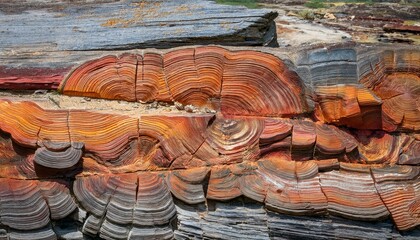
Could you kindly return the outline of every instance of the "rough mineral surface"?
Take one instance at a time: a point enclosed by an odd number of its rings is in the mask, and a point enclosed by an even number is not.
[[[309,49],[284,55],[270,51],[228,49],[216,46],[177,48],[165,51],[150,50],[109,53],[91,57],[84,55],[85,61],[74,65],[59,81],[59,93],[37,97],[9,95],[0,100],[0,236],[11,239],[82,239],[90,237],[105,239],[271,239],[293,238],[332,239],[340,238],[365,239],[415,238],[419,236],[420,214],[420,113],[418,106],[420,95],[420,50],[342,46],[320,49]],[[88,107],[97,102],[99,107]]]
[[[140,1],[130,0],[57,0],[53,1],[37,0],[13,0],[0,2],[0,31],[1,35],[0,48],[0,89],[28,89],[55,88],[70,68],[67,61],[62,61],[64,55],[76,57],[80,52],[101,50],[134,49],[149,47],[162,48],[198,44],[215,44],[235,46],[277,46],[275,22],[277,12],[261,9],[248,9],[244,7],[220,5],[208,0],[186,0],[166,1],[144,0]],[[122,74],[126,75],[131,70],[130,66],[136,65],[137,59],[108,57],[102,60],[99,64],[110,65],[114,62],[122,65]],[[144,61],[153,64],[157,60],[151,56]],[[127,83],[130,79],[122,77],[119,83]],[[50,60],[40,60],[46,58]]]

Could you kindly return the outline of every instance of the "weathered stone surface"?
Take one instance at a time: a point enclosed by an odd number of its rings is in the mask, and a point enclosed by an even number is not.
[[[1,45],[2,49],[12,49],[18,46],[30,46],[34,48],[41,48],[49,47],[53,50],[59,50],[64,51],[73,50],[128,49],[133,48],[156,47],[171,47],[199,43],[203,44],[250,45],[269,45],[275,34],[269,31],[276,14],[267,10],[254,10],[238,7],[216,4],[210,1],[198,1],[184,0],[182,1],[163,1],[159,2],[149,1],[110,1],[94,3],[86,1],[81,1],[62,7],[64,0],[53,3],[33,4],[29,1],[12,1],[7,4],[2,4],[1,20],[5,31]]]
[[[13,239],[27,239],[33,234],[42,239],[69,238],[137,239],[142,238],[176,239],[203,238],[237,239],[302,238],[326,239],[339,238],[396,238],[415,235],[419,225],[419,168],[418,164],[419,112],[414,106],[419,96],[418,68],[419,50],[379,48],[371,49],[361,46],[349,46],[293,52],[286,56],[274,50],[255,51],[202,46],[161,51],[153,50],[146,53],[138,51],[83,53],[78,60],[69,62],[73,69],[61,83],[60,89],[64,95],[20,96],[10,95],[0,100],[0,226],[8,227],[3,234]],[[68,231],[59,227],[62,221],[69,221],[78,227]],[[62,105],[53,99],[65,99],[76,106]],[[98,102],[97,109],[83,109],[86,104]],[[114,109],[115,104],[125,105],[124,109]],[[62,62],[76,58],[63,56]],[[155,109],[149,113],[142,106]]]
[[[194,238],[199,239],[205,238],[207,234],[212,234],[219,239],[300,239],[334,239],[338,238],[343,239],[383,239],[392,238],[399,239],[410,238],[410,235],[401,235],[394,231],[392,222],[390,220],[377,222],[362,222],[350,220],[338,217],[324,216],[313,217],[303,216],[293,216],[276,213],[265,209],[260,205],[245,199],[238,199],[229,203],[219,202],[214,203],[214,208],[210,209],[203,205],[192,206],[181,203],[177,203],[178,217],[179,223],[178,228],[175,232],[175,239],[190,239]],[[215,233],[213,229],[208,228],[209,225],[220,225],[220,223],[224,223]],[[417,236],[416,233],[412,233],[412,237]],[[238,216],[241,216],[241,220],[237,221]],[[218,216],[217,221],[212,216]],[[250,233],[252,230],[252,234],[244,234],[245,232]],[[231,214],[233,210],[236,214]],[[219,230],[225,230],[219,233]]]
[[[60,81],[71,67],[71,64],[55,59],[53,55],[57,54],[61,57],[75,51],[86,51],[132,49],[149,47],[160,48],[166,48],[185,45],[202,44],[210,44],[252,46],[276,46],[276,28],[273,20],[277,16],[276,12],[260,9],[248,9],[244,7],[221,5],[205,0],[195,1],[191,0],[173,1],[133,1],[129,0],[101,1],[69,1],[12,1],[0,3],[0,28],[1,36],[0,47],[2,51],[0,55],[0,89],[55,89]],[[46,55],[50,55],[51,64],[41,61]],[[16,62],[10,65],[5,62],[6,58]]]

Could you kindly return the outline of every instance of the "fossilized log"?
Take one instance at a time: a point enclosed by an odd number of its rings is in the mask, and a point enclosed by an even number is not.
[[[301,164],[291,161],[275,161],[263,161],[259,162],[259,172],[269,186],[265,200],[266,205],[271,209],[274,209],[279,212],[297,215],[302,215],[321,214],[326,210],[327,202],[325,197],[321,190],[319,183],[319,176],[317,176],[318,167],[314,162]]]
[[[163,102],[171,100],[171,96],[167,82],[165,78],[164,67],[164,63],[162,55],[157,53],[146,53],[143,55],[142,62],[137,62],[137,70],[135,78],[136,82],[135,89],[135,96],[138,101],[145,102],[159,101]],[[141,76],[141,82],[136,80]],[[140,57],[138,55],[138,60]]]
[[[61,183],[50,181],[24,180],[20,180],[1,178],[0,181],[0,222],[2,226],[6,226],[10,228],[9,234],[6,234],[6,239],[57,239],[53,230],[51,229],[50,220],[57,220],[65,218],[73,212],[77,207],[66,185]]]
[[[307,110],[303,94],[304,90],[297,75],[292,71],[279,59],[269,54],[252,51],[239,51],[233,52],[217,47],[198,47],[171,51],[161,56],[151,53],[142,55],[123,55],[119,57],[109,56],[87,62],[74,70],[60,85],[59,90],[64,94],[68,95],[94,97],[110,99],[119,99],[129,101],[153,101],[157,100],[171,102],[175,101],[183,104],[216,109],[220,108],[222,113],[232,115],[260,115],[264,116],[301,114]],[[255,98],[247,98],[248,94]],[[245,84],[247,88],[241,89]]]
[[[321,172],[317,161],[297,162],[279,158],[270,160],[260,160],[256,163],[242,163],[221,167],[215,166],[210,169],[203,168],[199,171],[181,170],[165,173],[130,173],[126,174],[81,176],[76,179],[73,189],[78,202],[91,214],[84,223],[83,232],[92,235],[98,234],[104,238],[118,238],[125,239],[134,234],[140,234],[144,228],[165,236],[172,236],[172,229],[164,230],[161,226],[167,225],[175,214],[185,214],[181,209],[176,210],[169,189],[178,199],[190,204],[202,203],[205,199],[197,201],[190,191],[180,191],[179,187],[185,188],[193,184],[202,189],[198,195],[208,199],[229,200],[244,196],[264,204],[273,211],[291,215],[319,215],[328,212],[349,219],[377,221],[386,219],[390,213],[399,230],[408,230],[420,224],[416,214],[418,210],[418,187],[419,167],[380,168],[372,167],[372,173],[362,164],[343,164],[340,169]],[[55,183],[50,191],[51,184],[40,182],[40,188],[47,199],[53,219],[61,219],[76,208],[72,201],[57,208],[54,192],[63,192],[68,197],[68,191]],[[8,192],[24,187],[25,180],[5,180],[9,182],[2,186],[14,186],[13,190],[7,187],[1,192],[6,197]],[[215,215],[210,214],[202,219],[205,221],[216,221],[215,217],[223,219],[230,212],[227,210]],[[9,224],[6,210],[1,218],[3,223],[19,229],[19,225],[25,218]],[[203,192],[205,174],[210,170],[207,192]],[[26,210],[24,203],[14,206],[17,212]],[[212,228],[203,224],[202,228],[210,234],[218,234],[217,231],[210,233]],[[32,227],[40,230],[46,223]],[[176,188],[172,177],[177,177]],[[171,175],[165,182],[165,174]],[[401,198],[406,200],[395,201],[394,198]],[[413,186],[407,189],[406,184]],[[54,215],[57,210],[62,211]],[[222,235],[228,237],[229,233]],[[402,186],[401,190],[396,186]],[[61,200],[61,203],[69,202]],[[46,220],[48,224],[48,214]]]
[[[57,146],[57,144],[53,144],[53,146],[45,147],[38,148],[34,156],[34,162],[42,166],[51,168],[62,169],[70,168],[78,163],[82,156],[82,150],[84,143],[75,143],[71,144],[65,143],[66,144],[61,144]],[[57,159],[61,159],[58,162]]]
[[[185,170],[179,170],[173,171],[167,175],[167,184],[170,190],[175,197],[189,204],[196,204],[200,203],[205,202],[206,198],[203,186],[204,181],[208,176],[210,169],[205,167],[200,167],[202,168],[197,168]]]
[[[364,220],[378,220],[385,219],[389,214],[380,197],[376,190],[373,179],[370,175],[369,169],[367,169],[367,173],[348,172],[344,171],[336,172],[328,172],[321,175],[320,181],[323,192],[328,200],[328,209],[330,213],[351,218],[357,220],[363,219]],[[348,184],[350,182],[353,184]]]
[[[416,51],[402,51],[398,52],[386,51],[382,53],[371,72],[364,75],[360,82],[375,92],[383,101],[382,108],[382,125],[383,129],[390,131],[398,129],[415,130],[419,129],[418,123],[420,118],[420,110],[415,107],[420,92],[419,88],[420,56]]]
[[[39,187],[49,207],[50,211],[50,218],[54,220],[66,218],[69,215],[75,210],[77,206],[74,201],[71,195],[67,185],[62,183],[50,181],[39,181]]]
[[[402,150],[402,154],[400,154],[398,161],[398,163],[404,165],[404,164],[415,165],[420,165],[420,140],[417,139],[412,137],[413,138],[408,138],[404,144]]]
[[[61,227],[68,223],[75,229],[69,231],[76,236],[88,235],[105,239],[172,238],[248,238],[252,239],[285,238],[397,238],[402,237],[395,229],[415,238],[419,224],[419,145],[417,109],[408,107],[417,97],[418,86],[416,56],[381,51],[368,61],[363,54],[357,61],[338,64],[328,60],[343,58],[342,49],[318,53],[306,67],[313,70],[313,82],[307,83],[301,69],[297,69],[300,78],[284,62],[271,54],[249,51],[231,51],[217,47],[197,47],[157,53],[111,55],[87,62],[75,69],[61,86],[71,86],[71,93],[83,96],[146,102],[155,101],[175,102],[216,110],[204,112],[153,113],[132,113],[42,108],[33,103],[19,100],[0,100],[0,236],[19,239],[41,238],[52,239],[65,236]],[[357,69],[361,74],[343,85],[318,82],[322,71],[338,79],[349,72],[332,69],[341,64]],[[377,66],[366,70],[366,64],[377,61]],[[387,112],[387,106],[395,107],[398,113]],[[68,182],[55,180],[62,177],[70,177]],[[348,49],[346,57],[356,57]],[[392,98],[404,96],[404,101]]]
[[[83,228],[83,232],[88,234],[95,235],[99,233],[99,236],[108,239],[128,239],[130,235],[140,237],[142,236],[153,235],[154,231],[166,235],[164,229],[153,229],[154,226],[168,224],[170,220],[176,213],[171,194],[163,180],[159,175],[151,173],[142,173],[140,174],[132,174],[114,175],[82,177],[77,179],[74,186],[74,191],[77,198],[83,207],[92,214],[86,221]],[[136,227],[132,229],[128,228],[132,225]],[[147,231],[142,231],[142,229],[150,229]]]
[[[3,99],[0,103],[0,127],[2,131],[10,133],[13,139],[21,145],[34,148],[38,145],[42,145],[43,141],[66,142],[70,142],[67,126],[68,111],[45,111],[35,104],[31,102],[11,102]]]
[[[254,115],[258,112],[259,115],[292,115],[302,113],[306,111],[306,104],[302,98],[303,87],[301,86],[297,75],[293,72],[288,70],[285,64],[281,62],[278,58],[266,54],[244,51],[246,52],[231,53],[227,54],[226,59],[221,96],[222,97],[221,108],[222,113],[237,115]],[[245,96],[253,96],[253,101],[249,98],[241,100]],[[244,90],[237,86],[247,86]]]
[[[204,161],[211,162],[210,155],[204,155],[205,158],[200,156],[207,153],[205,150],[199,152],[199,149],[205,140],[204,135],[208,124],[213,115],[203,115],[184,117],[186,116],[174,116],[169,115],[165,116],[145,116],[140,118],[139,127],[139,138],[142,145],[139,154],[152,163],[150,164],[161,168],[167,168],[172,166],[174,168],[185,168],[189,166],[204,166],[208,164]]]
[[[72,72],[68,78],[64,80],[66,94],[77,95],[81,86],[84,90],[83,96],[94,97],[99,98],[121,100],[134,101],[136,100],[135,87],[137,72],[138,58],[136,55],[126,54],[119,57],[111,56],[107,56],[100,59],[91,61],[84,64]]]
[[[172,197],[166,186],[166,185],[161,177],[155,174],[140,174],[138,178],[138,187],[137,200],[138,200],[134,209],[134,224],[142,226],[148,226],[168,224],[170,220],[176,213],[175,208]]]
[[[99,161],[108,162],[117,165],[126,164],[132,161],[134,152],[136,152],[136,142],[138,138],[138,119],[129,117],[110,114],[100,114],[92,112],[82,111],[69,111],[68,127],[70,136],[72,142],[80,142],[84,143],[85,151],[94,158]],[[96,121],[96,124],[92,124],[92,120]]]
[[[379,108],[383,101],[371,91],[363,86],[353,85],[347,85],[319,86],[315,89],[316,98],[319,108],[316,113],[318,118],[323,119],[324,122],[338,123],[345,125],[352,125],[369,127],[371,124],[363,122],[365,120],[369,117],[370,109]]]
[[[31,230],[45,227],[49,222],[49,208],[42,196],[36,181],[29,181],[5,179],[1,179],[1,205],[0,203],[1,211],[1,223],[12,228],[19,230]]]
[[[277,149],[277,151],[286,151],[290,148],[291,144],[290,137],[292,133],[292,129],[293,127],[292,123],[278,119],[265,119],[264,122],[264,127],[260,135],[259,140],[259,147],[262,155],[266,155],[268,153],[275,153]]]
[[[380,129],[391,132],[396,131],[418,131],[418,123],[420,116],[418,108],[414,107],[419,96],[419,70],[420,55],[418,49],[402,49],[398,50],[382,49],[362,49],[351,46],[334,46],[330,49],[311,49],[296,59],[297,71],[307,86],[313,88],[311,99],[314,103],[316,118],[324,122],[361,129]]]
[[[91,59],[78,67],[76,62],[69,66],[74,68],[61,83],[60,89],[66,94],[133,101],[149,102],[154,101],[173,102],[221,111],[224,115],[283,116],[310,114],[314,111],[315,118],[324,122],[361,129],[384,130],[388,132],[418,130],[416,125],[420,114],[414,106],[418,95],[418,50],[377,48],[379,50],[353,46],[311,50],[307,53],[297,52],[298,60],[291,58],[296,66],[291,66],[290,61],[282,55],[281,61],[275,52],[266,53],[257,51],[234,51],[212,46],[177,49],[172,51],[156,52],[149,50],[142,54],[136,52]],[[255,100],[248,99],[244,96],[253,95]],[[291,71],[290,66],[297,72]]]
[[[12,240],[28,240],[32,239],[49,240],[53,240],[57,239],[57,237],[55,233],[51,227],[45,227],[45,228],[33,230],[20,231],[11,229],[9,233],[5,236]]]
[[[178,213],[180,224],[179,232],[183,230],[182,226],[192,218],[183,219],[184,210],[175,207],[170,191],[179,199],[189,204],[200,204],[211,199],[230,200],[243,196],[266,205],[272,211],[290,215],[324,215],[328,212],[349,219],[376,221],[386,219],[390,214],[399,230],[411,229],[420,224],[417,218],[418,212],[418,187],[419,167],[405,166],[396,169],[377,167],[366,168],[365,164],[340,164],[339,170],[325,169],[321,160],[315,161],[296,162],[289,159],[273,158],[269,160],[260,160],[254,163],[244,163],[193,170],[191,169],[165,172],[113,174],[84,176],[77,177],[73,189],[78,202],[91,215],[84,221],[83,232],[89,235],[98,235],[106,239],[125,239],[136,236],[159,235],[170,238],[174,234],[171,228],[166,227],[174,215]],[[29,206],[47,210],[44,221],[26,222],[25,217],[8,223],[9,216],[7,211],[2,212],[1,220],[3,224],[19,229],[21,224],[34,224],[32,229],[41,229],[49,223],[48,208],[52,219],[61,219],[76,208],[63,184],[33,181],[30,189],[25,185],[29,180],[19,180],[3,179],[2,198],[10,202],[8,197],[12,192],[15,197],[19,191],[28,201],[37,196],[42,202],[41,193],[47,199],[42,205],[32,204]],[[233,217],[243,219],[254,218],[248,215],[235,215],[241,208],[233,207],[231,212],[223,207],[219,211],[199,218],[201,233],[214,237],[222,232],[215,231],[207,222],[215,222],[218,218],[224,225],[235,224],[228,218]],[[20,203],[12,207],[2,203],[0,206],[7,207],[15,212],[25,211],[27,205]],[[262,229],[267,229],[267,220],[259,220],[255,223]],[[208,190],[204,191],[206,178],[208,181]],[[225,236],[238,233],[227,231]],[[356,224],[344,220],[342,224]],[[333,234],[334,230],[328,230],[326,234]],[[386,234],[381,229],[377,234]],[[271,220],[277,222],[276,217]],[[266,216],[264,212],[258,213]],[[205,174],[210,170],[210,175]],[[249,214],[253,213],[245,210]]]
[[[419,205],[420,201],[419,189],[420,189],[419,173],[420,169],[418,167],[412,168],[402,166],[397,167],[391,167],[383,169],[372,169],[372,175],[375,180],[375,185],[380,196],[390,213],[399,230],[404,230],[411,229],[419,225],[419,217],[420,209]]]
[[[135,117],[78,110],[45,110],[30,102],[20,102],[0,101],[2,111],[0,115],[0,130],[10,134],[11,142],[6,135],[2,137],[5,154],[14,155],[19,164],[13,164],[9,161],[4,162],[3,173],[17,172],[19,176],[27,177],[35,175],[37,166],[42,166],[48,169],[64,170],[82,167],[84,171],[101,173],[108,172],[120,173],[130,170],[183,169],[244,162],[254,162],[262,158],[274,158],[283,157],[293,160],[319,160],[335,158],[345,162],[385,163],[392,164],[398,163],[416,165],[418,160],[417,153],[418,140],[410,134],[391,134],[380,131],[347,130],[307,119],[294,120],[278,118],[224,117],[218,114],[170,115],[147,115]],[[21,153],[16,155],[13,151],[14,144],[19,145]],[[95,125],[90,123],[95,119]]]

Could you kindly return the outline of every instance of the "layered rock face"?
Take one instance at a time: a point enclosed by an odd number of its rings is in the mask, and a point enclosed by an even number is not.
[[[299,81],[297,74],[287,68],[285,64],[275,57],[269,54],[252,51],[229,51],[219,47],[198,47],[170,51],[164,54],[145,53],[144,56],[138,55],[107,56],[88,62],[77,68],[61,83],[58,90],[66,95],[92,97],[130,101],[151,102],[155,101],[172,102],[178,102],[184,105],[193,105],[198,107],[219,110],[223,115],[277,116],[296,115],[305,113],[307,109],[304,97],[304,88]],[[242,85],[248,86],[243,90]]]
[[[174,1],[136,0],[56,0],[52,1],[36,0],[12,0],[0,3],[0,30],[1,34],[0,49],[0,89],[31,89],[56,88],[61,80],[73,66],[67,58],[64,62],[65,55],[78,62],[80,56],[92,52],[103,50],[124,50],[150,47],[157,48],[169,48],[179,46],[202,44],[214,44],[234,46],[278,46],[274,19],[278,16],[277,12],[264,9],[249,9],[239,6],[220,5],[208,0],[178,0]],[[154,61],[153,57],[148,61]]]
[[[158,51],[130,52],[93,58],[73,68],[60,83],[58,91],[69,98],[98,98],[131,102],[176,104],[178,113],[162,112],[125,114],[112,109],[92,110],[57,108],[15,97],[0,100],[0,220],[1,236],[12,239],[100,238],[105,239],[268,239],[296,238],[323,239],[346,238],[352,239],[417,238],[420,224],[420,113],[418,105],[420,97],[420,51],[343,47],[328,49],[308,49],[285,60],[266,52],[228,49],[212,46],[175,49],[163,53]]]

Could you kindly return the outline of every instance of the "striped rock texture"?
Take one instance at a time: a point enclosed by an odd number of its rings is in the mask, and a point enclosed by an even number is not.
[[[100,109],[83,110],[83,104],[71,108],[50,106],[43,100],[9,97],[0,99],[0,239],[295,239],[417,239],[420,235],[420,112],[417,106],[420,95],[419,51],[378,50],[344,47],[328,49],[311,49],[285,60],[271,53],[247,50],[232,50],[211,46],[182,48],[163,52],[131,52],[92,58],[69,71],[59,87],[63,99],[101,98],[105,101],[118,100],[122,103],[136,102],[157,108],[152,112],[135,110],[128,113],[105,106]],[[176,113],[160,110],[161,106],[173,104],[178,108]]]
[[[304,113],[307,108],[303,93],[303,87],[299,82],[298,77],[295,72],[289,70],[283,62],[270,54],[247,51],[231,51],[218,47],[197,47],[171,51],[161,55],[148,53],[137,55],[106,56],[86,63],[77,68],[67,76],[59,86],[59,91],[66,95],[77,96],[82,96],[132,101],[148,102],[153,101],[178,102],[182,104],[215,109],[220,109],[223,114],[272,116],[293,115]],[[255,98],[248,98],[250,94]],[[241,89],[244,84],[247,88]]]

